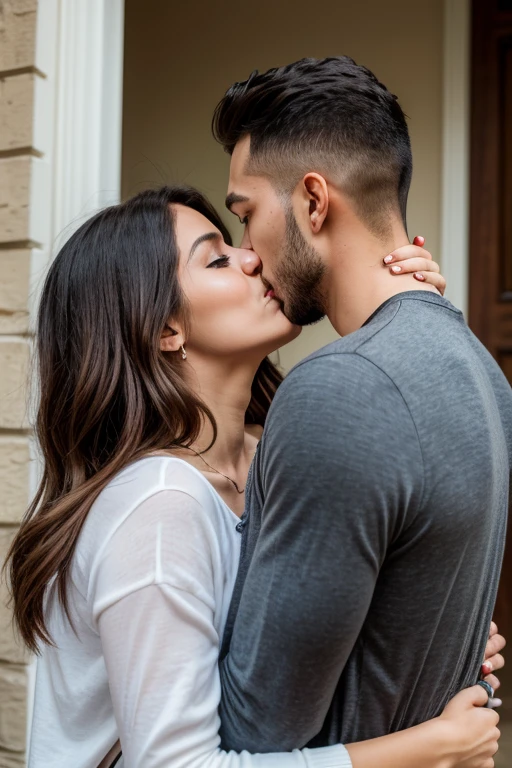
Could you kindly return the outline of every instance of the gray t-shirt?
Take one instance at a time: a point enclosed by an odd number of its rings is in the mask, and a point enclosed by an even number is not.
[[[505,538],[512,457],[512,390],[497,364],[468,328],[461,313],[446,300],[425,290],[399,294],[382,305],[360,330],[325,347],[295,367],[280,388],[272,406],[249,480],[240,568],[222,649],[222,738],[224,748],[263,752],[368,739],[408,727],[437,715],[452,695],[477,681],[496,596]]]

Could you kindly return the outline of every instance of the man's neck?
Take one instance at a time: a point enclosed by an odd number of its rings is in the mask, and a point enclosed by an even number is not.
[[[387,242],[382,242],[371,236],[351,240],[345,234],[337,239],[332,264],[328,271],[327,314],[335,330],[342,336],[347,335],[360,328],[369,317],[387,300],[400,293],[416,290],[438,292],[434,287],[417,281],[412,274],[399,276],[390,274],[389,268],[383,264],[383,258],[393,250],[409,243],[407,236],[398,226]]]

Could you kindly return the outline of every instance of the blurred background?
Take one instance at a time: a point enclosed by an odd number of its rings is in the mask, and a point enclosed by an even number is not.
[[[102,205],[117,202],[145,187],[168,182],[185,182],[199,187],[222,211],[230,160],[211,137],[210,122],[216,103],[233,81],[245,79],[253,69],[265,70],[306,56],[319,57],[347,54],[373,71],[399,99],[409,119],[415,167],[408,214],[409,235],[422,234],[448,281],[447,297],[464,311],[471,327],[498,360],[512,382],[512,0],[324,0],[316,5],[306,0],[262,0],[248,5],[228,0],[182,3],[157,0],[0,0],[0,560],[35,488],[38,466],[30,428],[30,408],[26,386],[35,306],[47,266],[61,244],[84,219]],[[4,592],[0,596],[0,768],[25,765],[35,664],[13,640]],[[324,320],[279,352],[284,370],[313,350],[336,338],[332,327]],[[500,630],[512,638],[512,545],[507,552],[496,615]],[[512,766],[512,674],[503,674],[503,740],[497,766]],[[225,214],[236,241],[241,234],[235,219]]]

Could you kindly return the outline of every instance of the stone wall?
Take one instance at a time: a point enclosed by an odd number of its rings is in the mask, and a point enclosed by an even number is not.
[[[29,500],[29,439],[26,385],[30,344],[29,319],[30,277],[32,254],[39,244],[33,241],[30,226],[30,201],[33,164],[42,154],[34,144],[34,111],[37,80],[45,75],[35,67],[37,0],[0,0],[0,559],[1,563]],[[6,605],[7,593],[4,583],[0,589],[0,768],[8,768],[25,765],[28,679],[27,673],[28,655],[14,639],[9,611]]]

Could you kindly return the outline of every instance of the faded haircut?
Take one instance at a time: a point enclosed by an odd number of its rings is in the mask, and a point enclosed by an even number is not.
[[[212,124],[213,135],[231,155],[240,139],[250,135],[250,156],[246,172],[267,177],[279,193],[289,196],[302,177],[311,170],[320,173],[350,197],[360,218],[376,236],[386,236],[389,231],[389,215],[400,215],[406,227],[406,207],[412,172],[412,157],[406,118],[395,96],[366,68],[358,65],[348,56],[320,59],[307,58],[283,67],[271,69],[264,74],[254,71],[246,81],[233,84],[216,107]]]

